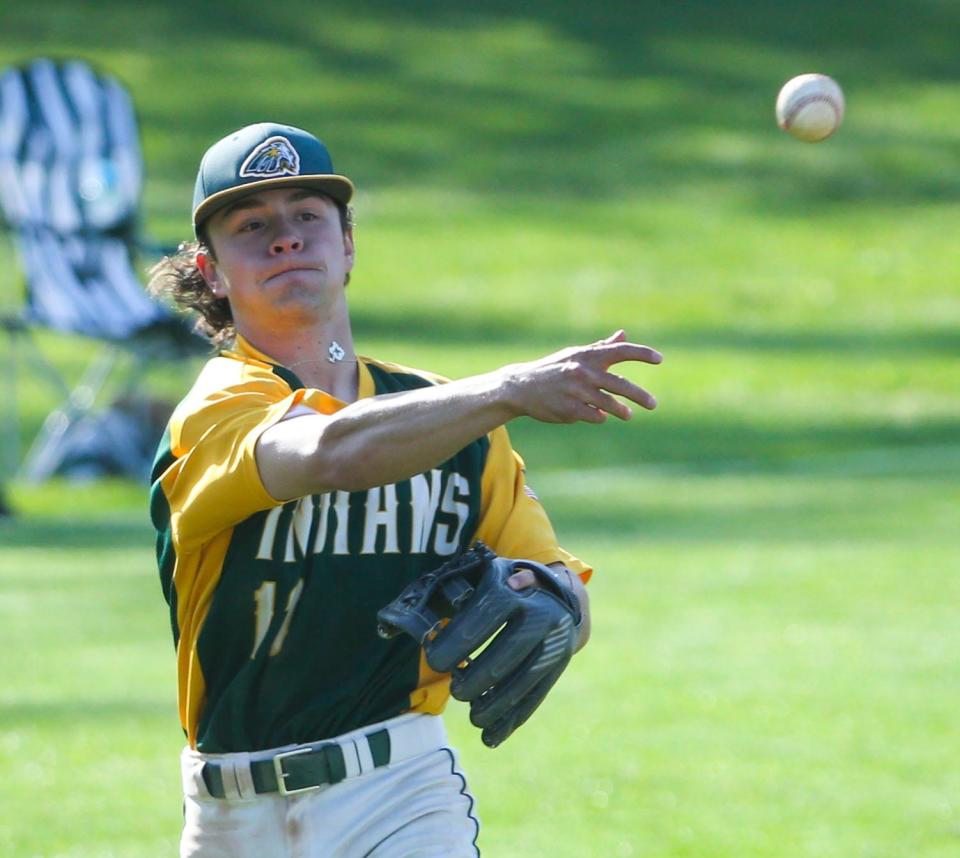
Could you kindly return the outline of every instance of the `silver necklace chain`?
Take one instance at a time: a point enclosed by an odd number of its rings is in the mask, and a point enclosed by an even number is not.
[[[327,352],[328,356],[326,358],[308,359],[287,364],[287,368],[291,369],[306,364],[319,363],[325,360],[329,363],[334,364],[341,362],[356,363],[356,360],[351,360],[345,361],[345,351],[341,345],[335,340],[331,342]]]

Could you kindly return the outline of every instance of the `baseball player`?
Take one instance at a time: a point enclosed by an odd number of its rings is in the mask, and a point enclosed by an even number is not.
[[[602,423],[609,414],[627,420],[632,410],[620,397],[647,409],[656,407],[651,394],[609,370],[620,361],[661,362],[656,350],[629,342],[622,331],[597,342],[456,381],[356,354],[345,290],[356,259],[349,204],[354,185],[335,172],[328,151],[314,135],[290,126],[263,123],[245,127],[214,144],[202,158],[195,187],[193,223],[197,240],[155,266],[149,288],[199,312],[200,326],[218,348],[170,419],[153,471],[151,501],[159,570],[177,650],[179,712],[187,743],[181,758],[186,810],[180,855],[231,858],[274,856],[462,856],[478,854],[475,803],[440,720],[453,681],[471,701],[488,744],[497,744],[528,716],[569,657],[589,636],[589,608],[584,586],[592,569],[559,547],[548,517],[525,483],[523,462],[512,449],[504,424],[521,415],[552,423]],[[548,681],[510,686],[497,716],[484,715],[489,678],[459,676],[479,624],[448,622],[458,635],[444,670],[436,670],[422,645],[445,625],[386,639],[378,635],[377,611],[423,579],[437,584],[452,611],[473,612],[472,590],[496,587],[499,601],[522,603],[526,617],[548,617],[544,631],[522,631],[535,647],[519,672],[551,671]],[[430,572],[465,555],[495,578],[470,584]],[[514,669],[520,644],[498,647]],[[463,554],[482,541],[485,554]],[[520,566],[491,559],[524,558]]]

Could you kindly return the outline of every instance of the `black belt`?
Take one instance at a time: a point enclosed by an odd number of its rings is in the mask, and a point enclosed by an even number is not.
[[[278,792],[282,795],[292,795],[316,789],[324,785],[338,783],[346,777],[346,768],[343,748],[339,743],[330,742],[316,745],[310,745],[279,753],[265,759],[252,761],[248,764],[256,794]],[[386,728],[362,737],[368,743],[374,767],[379,767],[390,763],[390,736]],[[222,799],[226,797],[223,780],[223,771],[235,765],[208,761],[203,764],[202,777],[211,796]]]

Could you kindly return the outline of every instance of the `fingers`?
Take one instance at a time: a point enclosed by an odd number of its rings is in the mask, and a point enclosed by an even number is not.
[[[604,342],[599,347],[595,347],[595,351],[603,357],[606,367],[621,362],[631,361],[640,362],[656,365],[662,363],[663,357],[660,352],[648,346],[633,343],[619,342]]]
[[[564,422],[585,422],[597,424],[605,422],[609,414],[625,421],[631,419],[633,412],[631,406],[616,397],[621,397],[647,410],[654,410],[657,406],[657,400],[650,392],[617,374],[595,370],[583,365],[578,368],[580,376],[572,386],[564,398],[566,402]]]
[[[637,361],[652,364],[660,364],[663,360],[663,356],[659,351],[644,345],[628,342],[624,329],[619,330],[594,344],[588,348],[603,355],[609,361],[606,366],[625,361]]]
[[[602,422],[609,413],[623,420],[628,420],[633,412],[628,406],[601,389],[596,389],[585,394],[585,402],[594,413],[597,419],[589,420],[589,415],[583,419],[587,419],[591,422]]]
[[[582,375],[573,393],[572,400],[574,405],[586,405],[590,411],[577,409],[576,419],[591,422],[603,422],[607,413],[623,420],[629,420],[633,412],[629,405],[616,397],[621,397],[647,410],[655,410],[657,403],[655,397],[646,390],[618,374],[590,369],[585,366],[580,369]]]
[[[622,420],[628,420],[632,415],[632,409],[613,395],[623,397],[647,410],[654,410],[657,405],[656,398],[647,390],[614,373],[604,372],[598,381],[594,383],[594,394],[583,400],[592,408],[615,416]],[[601,341],[592,350],[601,355],[604,371],[617,362],[635,361],[656,365],[662,363],[663,355],[652,347],[627,342],[625,332],[621,329]]]
[[[529,569],[522,569],[508,576],[506,584],[513,590],[520,590],[525,589],[537,583],[536,576],[534,572]]]
[[[612,373],[605,373],[605,377],[600,383],[601,390],[623,397],[648,410],[654,410],[657,405],[657,400],[649,391],[635,384],[622,376]],[[619,410],[610,412],[623,419],[629,419],[630,409],[611,396],[610,400],[622,406],[623,411]]]
[[[585,422],[597,424],[605,423],[607,416],[608,410],[589,401],[589,398],[598,399],[602,397],[594,395],[585,395],[584,401],[578,401],[573,405],[571,422]],[[618,404],[617,401],[611,399],[614,404]]]
[[[636,362],[655,365],[663,362],[662,354],[651,347],[627,341],[625,331],[621,329],[591,344],[569,347],[530,364],[521,364],[507,368],[512,372],[510,380],[515,386],[518,411],[545,422],[570,423],[579,422],[602,424],[610,414],[622,420],[629,420],[633,415],[632,404],[651,411],[657,407],[657,401],[652,394],[618,374],[609,371],[611,366],[624,362]]]

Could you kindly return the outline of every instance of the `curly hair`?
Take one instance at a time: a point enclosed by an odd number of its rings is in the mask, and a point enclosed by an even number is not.
[[[215,297],[196,264],[196,253],[201,250],[217,259],[205,230],[202,225],[198,232],[200,240],[181,243],[174,254],[166,256],[150,268],[147,289],[152,295],[161,298],[170,298],[178,308],[198,313],[195,329],[210,340],[213,345],[218,347],[231,341],[237,336],[232,312],[228,299]],[[352,207],[332,200],[337,206],[343,233],[353,229],[354,219]],[[349,272],[344,284],[349,283]]]

